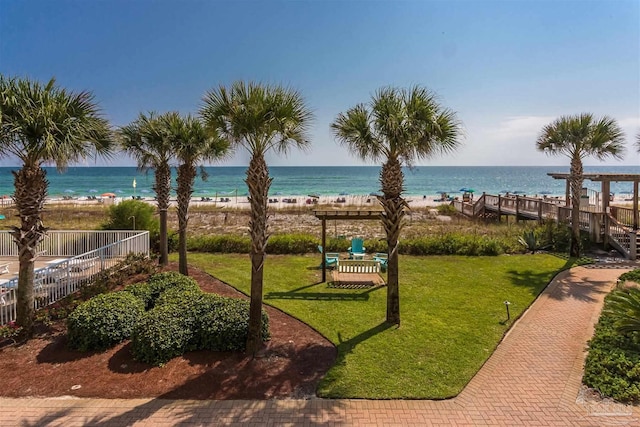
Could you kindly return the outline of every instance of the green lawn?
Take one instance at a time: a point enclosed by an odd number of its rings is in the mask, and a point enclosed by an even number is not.
[[[550,255],[514,255],[494,257],[424,257],[400,256],[401,327],[397,328],[385,325],[386,288],[349,290],[328,288],[320,279],[319,256],[269,256],[265,265],[264,284],[264,301],[306,322],[333,342],[338,347],[338,360],[321,383],[318,390],[320,396],[338,398],[446,398],[458,394],[488,358],[510,325],[506,320],[504,300],[509,300],[512,320],[523,312],[557,272],[567,265],[567,261]],[[211,254],[191,253],[188,261],[245,293],[250,293],[250,264],[248,255]]]

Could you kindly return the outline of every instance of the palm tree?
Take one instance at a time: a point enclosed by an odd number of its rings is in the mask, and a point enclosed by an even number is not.
[[[570,248],[570,257],[580,257],[580,251],[579,206],[583,181],[583,168],[582,159],[589,156],[602,160],[608,157],[621,158],[624,148],[624,133],[614,120],[606,116],[596,120],[592,114],[584,113],[579,115],[560,117],[550,124],[544,127],[536,142],[537,149],[551,155],[567,155],[570,159],[570,172],[569,179],[571,191],[571,203],[572,207],[571,216],[572,236]]]
[[[19,270],[17,294],[17,324],[23,328],[25,336],[32,335],[34,315],[34,263],[37,246],[48,232],[41,217],[48,189],[48,182],[43,164],[53,164],[62,172],[68,165],[95,154],[108,156],[112,149],[112,135],[108,122],[100,116],[100,111],[90,91],[72,92],[57,86],[52,78],[46,85],[27,79],[0,76],[0,157],[17,158],[22,164],[21,170],[13,171],[15,188],[14,199],[20,220],[20,227],[13,227],[12,236],[18,247],[19,257]]]
[[[189,217],[189,206],[195,178],[197,174],[197,166],[203,161],[219,159],[225,155],[228,145],[214,135],[208,133],[200,120],[189,115],[183,118],[176,112],[166,114],[163,118],[173,151],[179,163],[177,175],[177,201],[178,207],[179,241],[178,247],[179,253],[179,272],[188,276],[186,235]],[[201,167],[201,175],[204,181],[208,178],[205,170]]]
[[[407,204],[402,195],[404,188],[403,164],[410,166],[417,160],[429,158],[436,154],[449,152],[459,147],[462,131],[461,125],[454,112],[439,105],[433,93],[422,87],[416,86],[409,89],[403,89],[388,87],[378,90],[367,105],[359,104],[338,116],[331,126],[336,139],[363,160],[383,161],[380,176],[381,194],[378,198],[384,209],[382,220],[386,231],[388,250],[387,322],[399,325],[400,319],[398,253],[398,241]]]
[[[201,113],[208,128],[217,133],[233,147],[242,147],[248,151],[251,156],[246,179],[250,197],[251,215],[249,227],[252,243],[250,254],[251,262],[251,292],[249,330],[247,342],[247,351],[255,355],[262,345],[261,330],[262,295],[263,285],[263,270],[268,233],[267,223],[268,215],[268,192],[272,181],[264,155],[271,150],[285,154],[293,146],[303,149],[309,145],[305,132],[312,116],[301,95],[296,91],[288,88],[237,81],[228,89],[222,86],[206,93]]]
[[[119,129],[118,135],[122,149],[136,159],[139,170],[154,169],[155,183],[153,188],[156,194],[157,206],[160,218],[160,257],[159,261],[160,265],[168,265],[168,257],[167,212],[170,204],[171,174],[170,162],[173,154],[170,138],[167,133],[166,120],[152,111],[147,115],[141,113],[137,119],[128,125]]]

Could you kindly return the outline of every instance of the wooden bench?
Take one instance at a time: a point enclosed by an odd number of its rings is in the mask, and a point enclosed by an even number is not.
[[[1,264],[0,265],[0,274],[8,274],[9,272],[9,267],[10,263],[3,263]]]

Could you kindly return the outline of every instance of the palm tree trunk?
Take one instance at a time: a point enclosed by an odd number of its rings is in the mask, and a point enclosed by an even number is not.
[[[268,216],[268,193],[272,180],[269,176],[269,171],[263,156],[257,156],[252,157],[247,173],[246,181],[250,195],[251,217],[249,226],[252,243],[250,255],[251,261],[251,283],[250,306],[248,333],[246,348],[247,353],[254,355],[259,351],[262,345],[262,337],[261,333],[262,325],[263,274],[264,263],[268,236],[267,222]]]
[[[188,275],[187,256],[187,231],[189,216],[189,206],[193,190],[193,185],[197,171],[193,164],[183,164],[178,167],[177,182],[178,223],[179,231],[179,241],[178,245],[179,259],[179,272],[184,275]]]
[[[18,247],[19,270],[17,294],[17,324],[22,327],[24,336],[30,337],[33,332],[33,323],[35,315],[34,302],[34,266],[37,244],[42,241],[47,231],[42,222],[41,215],[46,197],[48,184],[45,171],[38,166],[24,166],[20,171],[13,172],[15,187],[14,199],[21,223],[20,228],[13,227],[11,234]]]
[[[380,179],[383,195],[379,198],[384,210],[382,218],[387,237],[388,253],[387,280],[387,306],[386,319],[388,323],[400,325],[399,269],[398,254],[398,242],[404,215],[404,210],[407,204],[401,195],[404,190],[404,178],[401,165],[397,158],[390,158],[381,168]]]
[[[171,176],[170,168],[167,163],[156,166],[155,173],[155,190],[157,197],[157,203],[160,219],[160,234],[159,238],[160,254],[159,264],[165,266],[168,264],[168,240],[167,217],[167,212],[170,202]]]
[[[583,168],[581,158],[576,155],[572,157],[570,169],[570,180],[572,205],[571,216],[571,220],[572,234],[570,248],[570,256],[578,258],[580,257],[580,226],[579,222],[580,216],[580,207],[581,193],[583,182]]]

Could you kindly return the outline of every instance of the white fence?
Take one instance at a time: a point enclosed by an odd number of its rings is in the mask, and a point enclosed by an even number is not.
[[[38,247],[38,253],[51,257],[58,257],[47,262],[47,266],[35,270],[34,277],[35,308],[38,309],[51,304],[76,291],[84,284],[88,283],[97,273],[114,265],[131,253],[149,255],[149,231],[50,231],[45,239]],[[2,284],[0,295],[0,326],[16,320],[16,291],[18,278],[16,277]],[[8,232],[0,230],[0,256],[17,256],[17,248]]]

